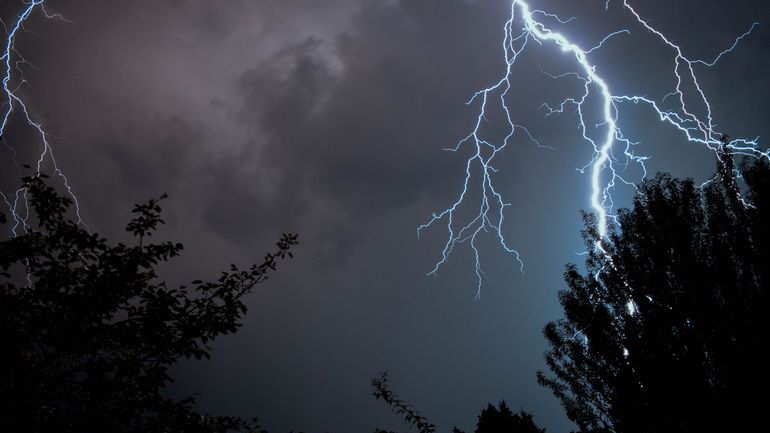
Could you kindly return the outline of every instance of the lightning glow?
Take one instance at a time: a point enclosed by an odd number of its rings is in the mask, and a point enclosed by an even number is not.
[[[35,12],[41,13],[47,18],[67,21],[60,15],[48,12],[45,8],[45,0],[29,0],[22,3],[22,11],[16,18],[10,27],[6,26],[6,36],[0,61],[2,65],[2,90],[3,100],[0,106],[0,139],[11,154],[13,163],[21,177],[21,168],[18,161],[16,148],[9,143],[6,134],[14,112],[20,113],[26,127],[30,128],[39,138],[40,149],[35,167],[37,173],[42,172],[45,162],[50,160],[53,170],[53,174],[61,179],[69,195],[74,202],[77,220],[79,224],[85,225],[81,217],[79,203],[68,180],[59,167],[48,139],[48,135],[41,122],[34,120],[24,101],[18,94],[19,88],[27,83],[24,77],[24,72],[22,68],[27,62],[15,47],[16,41],[20,33],[24,32],[24,26]],[[27,189],[22,187],[8,195],[0,190],[0,196],[7,207],[14,221],[11,231],[14,236],[22,232],[26,232],[29,227],[27,221],[29,214],[27,199]]]
[[[626,167],[635,163],[646,176],[645,160],[649,157],[635,153],[638,143],[622,134],[622,107],[628,105],[644,106],[657,115],[660,122],[680,132],[686,140],[716,153],[725,152],[734,155],[770,158],[768,151],[759,148],[758,138],[725,139],[726,135],[716,129],[712,107],[698,77],[699,68],[712,68],[738,47],[743,39],[750,36],[759,23],[754,23],[729,46],[710,59],[691,59],[681,47],[656,28],[630,5],[628,0],[622,0],[622,7],[633,19],[638,29],[660,40],[671,54],[674,88],[659,101],[643,95],[616,94],[612,91],[613,77],[606,77],[591,56],[612,40],[629,35],[633,29],[622,29],[609,33],[592,47],[584,48],[556,29],[571,23],[575,18],[564,19],[554,14],[529,6],[537,0],[511,0],[510,16],[503,26],[502,50],[505,66],[498,81],[474,94],[467,103],[480,106],[471,131],[447,151],[468,153],[462,187],[456,199],[447,208],[433,213],[426,223],[417,228],[418,235],[434,225],[443,225],[447,234],[440,257],[428,275],[435,275],[460,244],[468,244],[473,255],[478,297],[485,274],[481,265],[479,242],[482,234],[488,234],[518,262],[522,272],[524,264],[518,251],[512,247],[503,234],[506,209],[511,206],[503,197],[496,186],[495,176],[499,173],[494,164],[506,148],[519,137],[546,149],[528,129],[516,122],[508,103],[516,91],[512,77],[519,57],[527,50],[549,45],[557,48],[574,63],[574,70],[560,75],[548,75],[555,79],[575,79],[580,84],[578,97],[568,97],[555,107],[543,103],[546,115],[556,115],[573,108],[577,114],[580,138],[590,145],[591,156],[580,171],[589,175],[589,204],[596,217],[600,240],[596,245],[601,251],[614,217],[613,191],[618,184],[634,186],[635,182],[622,176]],[[26,24],[37,12],[47,18],[65,19],[45,10],[45,0],[22,0],[19,15],[7,26],[0,56],[2,80],[0,112],[0,137],[20,175],[22,171],[17,159],[17,148],[9,142],[6,133],[11,122],[18,118],[38,137],[39,152],[34,168],[39,172],[50,162],[55,176],[60,177],[74,203],[78,222],[83,223],[77,198],[57,163],[43,124],[34,118],[18,91],[26,83],[23,68],[27,63],[15,45]],[[14,221],[11,231],[14,236],[27,230],[29,213],[26,189],[21,188],[7,194],[0,190],[3,204],[8,208]],[[501,140],[489,140],[482,132],[482,126],[492,109],[502,111],[507,133]],[[599,100],[601,121],[595,125],[587,123],[588,98]],[[605,0],[608,9],[611,0]]]
[[[649,157],[636,154],[634,149],[638,143],[626,138],[621,130],[620,112],[624,104],[645,105],[657,115],[660,122],[680,131],[688,142],[695,143],[716,153],[725,152],[736,155],[768,158],[768,151],[761,150],[757,139],[744,138],[725,140],[726,135],[716,130],[711,105],[699,81],[697,67],[713,67],[726,55],[733,51],[759,25],[755,22],[727,48],[710,60],[692,59],[685,55],[682,48],[652,26],[625,0],[622,7],[638,23],[640,28],[662,41],[672,54],[675,87],[660,102],[641,95],[625,95],[612,93],[610,79],[602,75],[599,68],[591,59],[591,54],[600,49],[612,38],[629,34],[631,29],[622,29],[608,34],[593,47],[585,49],[548,25],[566,25],[575,18],[563,19],[554,14],[530,8],[531,1],[512,0],[510,17],[504,25],[503,49],[505,68],[501,79],[491,86],[476,92],[468,103],[479,101],[480,106],[473,130],[449,151],[471,148],[466,164],[463,187],[454,203],[442,211],[434,213],[426,223],[418,227],[418,234],[441,221],[448,233],[440,258],[428,275],[435,275],[459,244],[468,243],[475,257],[475,271],[478,283],[476,297],[480,294],[483,276],[478,245],[479,235],[490,232],[506,252],[513,255],[523,269],[520,254],[508,244],[503,234],[504,212],[510,204],[503,199],[494,184],[494,160],[510,143],[519,131],[529,140],[539,145],[528,130],[514,121],[506,99],[515,91],[512,81],[513,68],[521,54],[530,46],[553,45],[575,62],[575,70],[552,78],[577,78],[583,90],[579,97],[568,97],[556,107],[543,104],[547,115],[563,113],[569,107],[577,112],[582,139],[592,147],[592,158],[580,171],[590,175],[590,206],[597,218],[597,226],[600,238],[595,246],[604,252],[602,243],[607,241],[608,226],[614,222],[612,193],[618,183],[634,187],[635,183],[622,177],[622,173],[629,164],[637,164],[646,176],[645,160]],[[491,103],[504,114],[508,133],[500,142],[493,142],[484,138],[481,132],[482,123],[487,117]],[[585,115],[588,97],[597,97],[601,102],[601,123],[588,126]],[[470,203],[471,191],[481,189],[480,202]],[[475,209],[470,217],[464,217],[468,207]],[[696,101],[697,107],[691,107],[684,100]],[[694,90],[694,95],[687,94],[685,90],[688,86]],[[706,116],[694,114],[702,110]],[[604,5],[609,8],[609,0]]]

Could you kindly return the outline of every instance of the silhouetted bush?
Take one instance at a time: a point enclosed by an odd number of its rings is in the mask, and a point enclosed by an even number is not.
[[[534,422],[532,414],[527,412],[522,409],[517,413],[513,413],[507,405],[505,401],[500,401],[497,407],[490,403],[479,415],[475,433],[544,433],[545,429],[538,428]]]
[[[44,174],[24,179],[32,214],[18,236],[0,241],[0,336],[3,346],[0,357],[0,432],[204,432],[259,431],[258,422],[234,417],[209,417],[196,412],[193,398],[177,401],[164,397],[161,392],[171,380],[167,369],[182,358],[209,358],[209,343],[219,335],[235,333],[247,308],[241,300],[275,268],[278,261],[291,255],[290,248],[297,244],[297,236],[285,234],[261,265],[242,270],[233,265],[213,282],[193,281],[191,287],[170,288],[156,275],[156,266],[179,255],[183,245],[171,242],[151,243],[147,242],[162,220],[157,199],[134,207],[135,216],[126,227],[136,240],[135,245],[113,244],[73,222],[67,215],[71,202],[44,182]],[[0,212],[0,223],[8,220]]]

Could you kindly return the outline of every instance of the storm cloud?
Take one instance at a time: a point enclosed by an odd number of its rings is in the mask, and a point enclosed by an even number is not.
[[[585,143],[578,141],[574,113],[546,118],[540,104],[557,102],[576,91],[574,83],[549,79],[543,72],[567,72],[571,64],[546,46],[522,58],[510,107],[550,151],[520,136],[499,161],[500,191],[512,202],[506,234],[528,263],[522,275],[516,262],[490,244],[481,246],[489,279],[479,301],[473,301],[476,283],[467,251],[460,251],[434,279],[424,277],[440,254],[444,233],[438,227],[417,240],[415,229],[433,213],[451,203],[462,185],[464,152],[442,152],[467,134],[475,119],[475,106],[465,104],[475,91],[498,80],[504,66],[500,42],[510,2],[503,0],[237,0],[214,2],[201,0],[47,1],[50,10],[62,13],[70,22],[33,17],[17,46],[29,63],[21,93],[47,129],[60,164],[79,197],[85,218],[98,233],[119,237],[131,205],[167,191],[166,226],[160,236],[181,241],[187,248],[182,261],[166,270],[170,282],[210,277],[227,264],[257,262],[282,232],[298,232],[302,243],[291,261],[249,298],[249,313],[240,332],[216,344],[212,361],[178,365],[173,394],[199,393],[200,407],[214,413],[260,416],[270,431],[327,431],[341,433],[403,427],[384,405],[370,397],[368,379],[389,369],[398,393],[445,431],[456,425],[469,430],[483,404],[504,398],[535,413],[535,420],[555,433],[572,429],[554,398],[535,383],[535,370],[543,368],[541,326],[561,315],[556,296],[564,263],[580,260],[580,209],[587,208],[587,177],[576,171],[591,158]],[[704,78],[721,123],[737,135],[767,135],[767,78],[770,11],[765,2],[736,1],[725,12],[724,1],[656,0],[638,6],[697,56],[707,56],[724,48],[754,20],[766,22],[736,53]],[[611,43],[596,55],[617,88],[665,93],[666,86],[652,86],[671,64],[659,44],[635,27],[629,39]],[[710,154],[692,157],[675,133],[659,132],[653,118],[642,115],[626,132],[650,143],[651,169],[680,170],[691,176],[711,169]],[[605,13],[603,0],[543,0],[543,8],[579,18],[565,28],[588,47],[609,31],[632,25],[616,7]],[[35,153],[24,130],[14,129],[6,139],[25,156]],[[0,2],[3,20],[13,16],[17,3]],[[500,133],[489,118],[489,134]]]

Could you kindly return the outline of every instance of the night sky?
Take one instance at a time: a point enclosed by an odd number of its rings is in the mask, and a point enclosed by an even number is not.
[[[406,430],[400,419],[370,395],[369,379],[387,369],[395,391],[445,432],[455,425],[471,432],[482,405],[500,400],[533,411],[537,423],[556,433],[573,429],[554,396],[536,384],[535,371],[544,368],[542,326],[562,315],[557,296],[565,263],[581,261],[580,210],[589,208],[589,177],[576,171],[591,159],[589,145],[581,140],[574,112],[546,118],[542,105],[580,94],[574,81],[550,79],[540,71],[558,74],[575,70],[574,62],[551,46],[531,46],[516,68],[509,104],[514,114],[549,151],[519,137],[498,161],[498,188],[510,203],[503,232],[525,261],[525,271],[488,236],[479,244],[486,275],[478,301],[471,251],[460,247],[434,278],[425,276],[440,257],[445,232],[438,226],[416,237],[416,227],[453,202],[462,185],[466,154],[445,152],[472,129],[478,106],[465,104],[472,94],[498,80],[504,69],[501,42],[511,3],[506,0],[69,0],[48,0],[48,8],[70,21],[48,20],[36,12],[17,41],[26,83],[19,90],[34,118],[44,124],[59,163],[81,203],[82,215],[93,231],[121,241],[132,204],[166,193],[164,227],[158,237],[185,243],[185,256],[162,270],[172,284],[213,277],[226,265],[258,263],[283,231],[301,234],[294,258],[248,298],[249,311],[238,334],[216,341],[212,360],[176,366],[170,395],[199,394],[199,408],[212,414],[258,415],[267,430],[348,433],[385,429]],[[698,70],[719,128],[733,136],[768,136],[770,3],[760,0],[636,0],[636,10],[683,47],[692,58],[712,58],[758,20],[759,28],[715,68]],[[636,93],[659,99],[672,89],[672,52],[630,19],[615,0],[605,12],[605,0],[530,0],[531,5],[578,20],[556,27],[587,48],[608,33],[626,27],[632,34],[614,39],[591,57],[616,93]],[[713,155],[659,124],[648,110],[632,107],[624,113],[624,133],[642,141],[638,153],[652,156],[647,168],[704,180],[714,167]],[[16,116],[4,138],[23,162],[33,162],[40,145]],[[1,190],[10,192],[17,177],[9,149],[0,149]],[[9,24],[22,8],[21,1],[0,1],[1,18]],[[628,203],[629,190],[619,190],[618,204]],[[490,118],[491,135],[501,125]]]

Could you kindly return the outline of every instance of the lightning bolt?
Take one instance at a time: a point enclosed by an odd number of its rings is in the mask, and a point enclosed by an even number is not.
[[[621,107],[626,104],[645,105],[656,114],[661,122],[681,132],[687,141],[700,145],[716,153],[725,152],[736,155],[768,158],[769,153],[759,148],[758,139],[741,138],[725,141],[726,135],[716,130],[711,105],[699,81],[696,71],[698,67],[713,67],[757,27],[759,23],[753,23],[747,31],[735,39],[734,43],[711,60],[689,59],[681,48],[652,26],[625,0],[622,6],[643,29],[661,40],[672,53],[675,87],[660,102],[643,96],[615,94],[611,90],[610,84],[591,60],[591,54],[600,48],[612,38],[631,33],[628,29],[618,30],[607,35],[593,47],[585,49],[550,27],[547,23],[563,25],[573,21],[542,10],[532,9],[528,1],[512,0],[510,18],[504,23],[502,47],[506,67],[499,81],[475,93],[468,103],[479,101],[479,110],[472,131],[453,147],[445,150],[457,152],[462,148],[470,148],[470,155],[466,161],[463,188],[452,205],[432,215],[428,221],[417,228],[418,234],[435,225],[442,224],[448,234],[440,258],[428,275],[435,275],[459,244],[468,243],[474,255],[477,284],[476,298],[480,295],[484,274],[481,265],[478,241],[482,233],[492,235],[506,252],[514,256],[523,271],[521,255],[507,243],[502,231],[506,208],[510,206],[495,188],[495,158],[508,146],[519,131],[529,140],[541,146],[528,130],[514,122],[507,100],[513,90],[512,79],[514,65],[521,54],[531,45],[553,44],[574,61],[576,68],[573,72],[550,77],[556,79],[571,77],[582,83],[582,93],[577,97],[566,98],[557,106],[543,105],[547,116],[562,113],[568,108],[575,108],[582,140],[591,146],[592,158],[580,171],[590,175],[590,206],[596,217],[600,240],[595,245],[603,252],[609,225],[614,223],[612,194],[618,184],[635,187],[635,183],[622,177],[622,173],[629,164],[637,164],[646,177],[645,161],[648,157],[635,154],[634,149],[638,143],[625,137],[620,127]],[[481,126],[491,108],[490,104],[502,112],[506,121],[507,134],[501,141],[493,142],[483,137]],[[601,102],[601,123],[589,126],[585,120],[586,100],[595,95]],[[688,85],[695,89],[694,101],[701,107],[693,108],[684,101],[692,99],[684,89]],[[471,203],[472,190],[481,190],[479,201]],[[473,209],[471,217],[463,217],[466,208]],[[695,114],[699,110],[705,112],[705,117]],[[610,0],[606,0],[604,8],[609,9]],[[674,101],[665,109],[667,101]]]
[[[62,15],[48,12],[45,8],[45,0],[29,0],[22,3],[23,9],[10,27],[6,27],[6,36],[0,61],[2,65],[2,89],[0,93],[4,96],[0,109],[0,139],[11,154],[12,160],[20,177],[21,169],[18,161],[16,148],[9,143],[6,134],[8,128],[11,123],[13,113],[18,111],[26,127],[31,128],[39,140],[40,150],[35,167],[38,173],[42,172],[45,162],[50,161],[53,170],[53,174],[61,179],[66,190],[74,203],[77,223],[87,227],[81,217],[79,202],[68,180],[59,167],[48,139],[48,135],[41,122],[34,120],[24,101],[18,94],[19,88],[27,83],[21,66],[28,63],[15,47],[15,43],[20,32],[24,31],[24,25],[36,11],[40,11],[46,18],[67,21]],[[9,210],[14,222],[10,232],[15,236],[28,230],[29,207],[27,199],[27,189],[23,187],[16,189],[11,195],[0,191],[0,196]]]
[[[621,169],[635,162],[646,175],[645,157],[633,152],[637,143],[624,136],[619,125],[621,109],[624,104],[644,105],[658,115],[660,122],[679,130],[688,141],[705,147],[716,153],[725,152],[735,155],[770,158],[768,152],[759,148],[758,139],[739,138],[724,142],[724,134],[716,130],[711,105],[698,79],[697,68],[713,67],[755,29],[758,23],[754,23],[727,48],[710,60],[688,58],[680,47],[651,25],[625,0],[622,6],[644,30],[658,38],[671,50],[675,85],[671,92],[658,101],[643,96],[615,94],[611,91],[610,84],[591,60],[591,55],[612,38],[631,33],[627,28],[611,33],[586,50],[547,24],[565,25],[572,21],[542,10],[533,9],[526,0],[512,0],[510,17],[504,24],[502,45],[505,67],[501,78],[492,85],[475,93],[466,104],[479,103],[479,111],[471,132],[448,150],[454,152],[469,148],[470,154],[466,161],[463,186],[455,201],[448,207],[432,214],[431,218],[417,229],[418,236],[432,226],[443,223],[447,233],[441,256],[428,275],[436,275],[458,245],[468,243],[474,255],[478,298],[485,275],[481,263],[478,241],[482,234],[491,234],[504,251],[516,259],[522,271],[524,264],[518,251],[510,246],[503,234],[506,208],[510,207],[495,187],[496,159],[518,134],[540,147],[545,147],[523,126],[515,122],[507,101],[514,89],[512,82],[513,69],[520,55],[531,45],[552,44],[574,60],[576,69],[572,72],[551,77],[558,79],[570,77],[582,82],[582,93],[577,97],[566,98],[557,106],[543,105],[547,116],[562,113],[570,106],[578,115],[582,140],[591,145],[592,157],[579,171],[590,174],[590,207],[596,215],[600,239],[596,246],[602,250],[609,226],[613,221],[613,192],[618,183],[634,187],[634,182],[623,178]],[[57,162],[42,123],[34,119],[17,90],[26,83],[22,68],[26,61],[15,48],[15,42],[24,25],[37,10],[47,18],[65,19],[60,15],[46,12],[44,0],[28,0],[22,3],[22,11],[7,30],[2,53],[2,89],[3,101],[0,105],[0,139],[11,154],[14,164],[21,175],[15,149],[4,136],[15,112],[19,112],[25,125],[39,136],[40,151],[36,164],[38,173],[49,160],[55,175],[60,177],[75,206],[78,223],[83,224],[78,200]],[[11,194],[0,193],[15,222],[12,231],[14,236],[27,230],[29,213],[26,188],[19,188]],[[507,133],[503,139],[495,142],[484,137],[480,129],[492,106],[502,111],[506,121]],[[593,95],[600,97],[602,122],[588,126],[584,116],[586,101]],[[684,101],[691,99],[685,90],[688,85],[695,89],[696,109]],[[473,191],[480,191],[479,200],[472,203]],[[465,209],[471,209],[469,218],[462,214]],[[695,114],[698,110],[704,111],[706,116]]]

